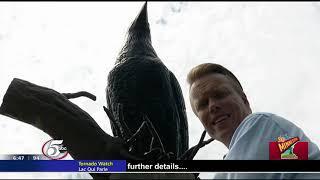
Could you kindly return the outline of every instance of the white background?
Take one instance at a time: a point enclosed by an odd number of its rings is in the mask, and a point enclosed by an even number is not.
[[[198,2],[149,2],[148,7],[149,20],[153,45],[158,55],[166,65],[176,76],[181,86],[187,107],[190,137],[190,146],[196,144],[201,134],[203,127],[190,108],[186,75],[191,68],[201,63],[208,62],[219,63],[231,70],[240,80],[248,97],[254,112],[261,111],[275,113],[288,119],[303,129],[306,134],[319,146],[320,138],[318,134],[320,126],[318,117],[320,97],[319,75],[320,39],[320,3],[312,2]],[[144,2],[0,2],[0,104],[11,80],[15,77],[62,92],[73,92],[84,90],[97,95],[97,102],[84,98],[72,100],[91,115],[107,133],[112,134],[109,121],[102,108],[106,104],[105,93],[108,72],[112,69],[116,58],[125,40],[125,33],[143,5]],[[0,154],[14,154],[41,153],[42,144],[51,138],[48,135],[32,126],[0,115]],[[90,178],[89,174],[71,173],[1,173],[0,178]],[[195,159],[220,159],[228,151],[220,142],[213,142],[198,153]],[[200,178],[210,178],[214,173],[201,173]]]

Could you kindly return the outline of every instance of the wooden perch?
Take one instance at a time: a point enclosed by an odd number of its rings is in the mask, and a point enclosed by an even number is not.
[[[129,155],[124,143],[121,139],[112,137],[103,131],[90,115],[67,99],[71,98],[54,90],[36,85],[20,79],[15,78],[11,83],[3,99],[3,102],[0,108],[0,114],[7,116],[32,125],[40,129],[49,135],[54,139],[62,139],[64,144],[71,156],[75,159],[135,159],[134,157]]]

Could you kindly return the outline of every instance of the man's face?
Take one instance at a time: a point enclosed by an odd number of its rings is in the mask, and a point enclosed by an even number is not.
[[[193,83],[190,88],[190,102],[193,110],[200,120],[211,137],[214,138],[223,143],[228,147],[234,132],[238,126],[251,111],[249,104],[246,97],[244,93],[237,92],[235,85],[233,81],[227,77],[221,74],[210,74],[200,78]]]

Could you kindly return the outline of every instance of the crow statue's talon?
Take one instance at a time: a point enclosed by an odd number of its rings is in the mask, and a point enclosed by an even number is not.
[[[135,153],[142,152],[137,149],[141,149],[137,146],[142,142],[144,137],[151,137],[151,139],[149,145],[149,149],[141,155],[140,155],[142,159],[147,160],[172,160],[176,159],[176,158],[173,152],[168,152],[167,154],[158,135],[154,127],[150,121],[147,116],[143,116],[144,121],[143,122],[137,130],[131,137],[126,140],[125,144],[129,147],[128,150],[129,152],[134,154]],[[155,147],[155,139],[158,141],[159,145]]]
[[[140,149],[144,147],[141,147],[142,139],[142,137],[147,135],[146,133],[146,129],[145,125],[146,126],[145,122],[143,122],[134,134],[126,140],[127,147],[128,146],[129,146],[131,151],[136,153],[140,152],[141,153],[141,150]],[[146,152],[144,151],[142,151],[142,152]]]
[[[115,118],[109,109],[104,106],[103,105],[104,110],[106,113],[110,121],[115,122]]]
[[[216,139],[213,138],[211,138],[205,141],[203,141],[203,143],[201,144],[201,148],[202,147],[210,143]]]
[[[145,115],[143,115],[143,119],[145,123],[146,122],[148,126],[149,130],[152,134],[153,139],[152,140],[153,143],[155,139],[157,143],[158,142],[162,150],[162,152],[165,152],[165,150],[162,142],[160,137],[152,123],[149,118]]]
[[[205,141],[204,140],[206,132],[207,131],[204,131],[201,136],[200,140],[199,140],[198,144],[187,150],[182,156],[177,159],[182,160],[191,160],[195,157],[196,153],[200,150],[199,149],[210,143],[215,139],[211,138]]]
[[[192,151],[189,157],[189,159],[193,159],[196,154],[201,147],[200,147],[202,144],[206,134],[206,131],[204,130],[198,143],[194,149]]]
[[[170,152],[168,153],[164,153],[160,158],[159,156],[158,160],[175,160],[176,158],[174,154],[175,153]]]
[[[145,152],[144,155],[145,159],[148,160],[152,160],[157,159],[160,155],[162,153],[160,148],[156,148],[149,151],[150,152]]]
[[[124,120],[123,109],[123,105],[119,103],[118,104],[117,112],[118,116],[116,117],[119,117],[118,121],[121,125],[122,129],[123,133],[122,131],[123,137],[125,139],[129,139],[129,136],[130,138],[133,134],[132,132],[128,127],[125,121]]]
[[[111,123],[111,126],[114,136],[123,138],[121,136],[120,130],[120,127],[114,124],[117,124],[117,122],[115,118],[110,110],[104,106],[103,105],[104,110],[106,113]]]

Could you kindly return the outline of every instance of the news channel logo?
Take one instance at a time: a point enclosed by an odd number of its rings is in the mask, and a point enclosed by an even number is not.
[[[63,140],[56,140],[52,139],[48,141],[42,146],[42,151],[43,155],[52,160],[58,160],[62,159],[66,157],[68,153],[67,151],[67,147],[63,145]]]
[[[276,141],[273,142],[269,142],[269,159],[272,160],[283,160],[281,159],[288,160],[288,159],[295,160],[308,160],[308,142],[304,142],[300,141],[299,137],[290,137],[287,135],[283,135],[285,136],[279,136]]]

